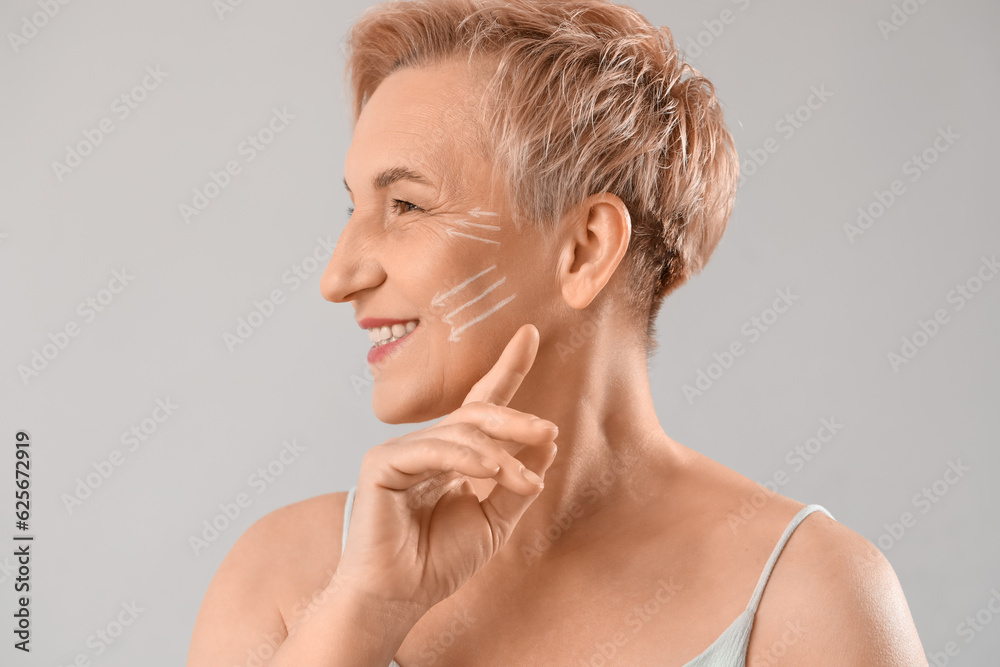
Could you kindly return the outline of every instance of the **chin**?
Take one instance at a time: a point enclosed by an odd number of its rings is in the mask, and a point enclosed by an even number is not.
[[[379,386],[377,380],[373,395],[373,411],[377,419],[386,424],[393,424],[418,423],[428,421],[445,415],[449,411],[443,410],[437,401],[430,401],[425,397],[413,396],[408,393],[386,385]]]
[[[408,383],[396,384],[397,378],[376,378],[373,390],[372,406],[375,416],[384,423],[391,424],[418,423],[430,421],[447,415],[461,407],[465,397],[474,383],[470,382],[467,387],[459,383],[445,388],[437,387],[424,376],[416,380],[419,386],[412,386]]]

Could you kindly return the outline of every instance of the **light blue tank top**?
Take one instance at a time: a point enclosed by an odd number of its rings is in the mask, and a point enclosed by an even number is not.
[[[818,510],[835,520],[831,513],[818,504],[811,504],[801,509],[789,522],[765,565],[752,596],[745,610],[734,621],[712,644],[696,657],[687,663],[684,667],[745,667],[746,655],[755,614],[770,574],[784,546],[799,523],[811,513]],[[357,487],[351,487],[346,500],[342,539],[342,552],[346,545],[349,524]],[[388,667],[402,667],[393,660]]]

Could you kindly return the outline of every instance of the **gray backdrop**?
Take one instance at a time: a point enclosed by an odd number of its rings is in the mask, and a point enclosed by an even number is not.
[[[165,2],[10,0],[0,9],[2,102],[0,269],[2,276],[2,484],[0,570],[5,664],[66,665],[82,654],[96,665],[182,665],[198,607],[212,575],[238,536],[260,516],[287,503],[353,485],[365,449],[413,426],[386,426],[373,418],[365,354],[369,344],[347,305],[329,304],[318,293],[318,279],[347,217],[341,165],[350,139],[342,81],[344,32],[368,2],[185,0]],[[901,580],[931,664],[987,665],[1000,653],[1000,622],[987,605],[1000,597],[997,454],[998,227],[995,209],[1000,8],[987,0],[808,3],[789,0],[713,0],[709,2],[634,2],[653,23],[670,26],[692,60],[716,85],[739,146],[745,177],[727,233],[704,273],[667,300],[659,320],[661,349],[652,362],[652,390],[667,434],[787,496],[826,506],[836,518],[882,548]],[[13,649],[14,534],[32,534],[31,657]],[[31,434],[31,517],[27,532],[14,529],[14,438],[22,428]],[[116,638],[100,639],[123,613],[130,623]],[[734,342],[744,343],[741,357],[724,355]],[[205,540],[206,521],[224,528]],[[839,424],[830,438],[822,420]]]

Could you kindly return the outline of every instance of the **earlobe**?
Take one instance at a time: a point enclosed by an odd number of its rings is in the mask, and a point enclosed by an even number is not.
[[[562,220],[566,232],[563,259],[559,267],[562,295],[567,304],[576,309],[582,309],[588,306],[607,284],[626,253],[631,235],[631,221],[629,212],[623,201],[613,193],[600,193],[589,197]]]

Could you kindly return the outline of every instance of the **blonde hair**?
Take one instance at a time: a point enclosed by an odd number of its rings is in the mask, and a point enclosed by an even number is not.
[[[548,226],[591,194],[609,191],[624,200],[632,219],[632,236],[625,258],[629,281],[629,312],[646,319],[647,353],[655,349],[655,319],[664,298],[705,266],[724,232],[733,205],[739,174],[736,149],[711,82],[683,60],[668,28],[655,28],[634,9],[600,0],[403,0],[379,4],[363,14],[347,36],[347,68],[355,121],[379,84],[398,68],[435,64],[458,56],[487,63],[481,133],[488,156],[502,175],[515,216]]]

